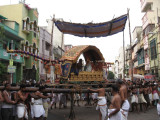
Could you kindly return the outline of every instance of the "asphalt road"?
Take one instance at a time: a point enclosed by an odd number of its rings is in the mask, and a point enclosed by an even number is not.
[[[74,108],[76,119],[77,120],[99,120],[98,117],[99,117],[98,115],[98,111],[95,110],[95,106],[91,107],[85,107],[84,105],[79,107],[77,106],[74,107]],[[158,120],[158,117],[156,107],[152,108],[151,108],[144,113],[145,112],[138,112],[140,113],[134,112],[130,112],[129,115],[128,120]],[[69,115],[70,111],[70,108],[60,109],[56,108],[58,109],[55,109],[49,110],[49,115],[48,120],[68,120]]]

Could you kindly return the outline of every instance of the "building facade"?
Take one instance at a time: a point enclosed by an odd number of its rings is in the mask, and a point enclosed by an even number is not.
[[[39,40],[40,38],[39,45],[39,54],[42,58],[49,59],[53,59],[53,54],[52,54],[53,52],[51,48],[52,47],[51,42],[51,34],[45,29],[41,27],[40,28],[40,35]],[[47,80],[47,78],[49,78],[51,73],[53,72],[53,68],[51,72],[51,68],[46,66],[45,65],[43,61],[39,61],[39,69],[40,79],[43,80]]]
[[[142,18],[142,28],[143,32],[142,37],[143,35],[142,39],[144,43],[144,47],[145,63],[145,70],[149,71],[147,72],[156,75],[157,78],[160,78],[159,60],[159,32],[160,14],[160,1],[158,0],[141,0],[141,12],[145,13],[143,17]],[[150,63],[147,67],[146,63],[147,64]]]
[[[0,38],[0,61],[6,68],[6,70],[9,65],[12,66],[16,66],[15,72],[11,74],[13,75],[9,74],[9,73],[5,75],[7,79],[1,79],[4,77],[0,77],[0,82],[4,81],[6,80],[11,82],[12,83],[20,82],[22,79],[23,70],[23,66],[24,60],[22,56],[21,58],[21,55],[17,53],[7,53],[7,49],[12,49],[17,50],[20,46],[21,42],[23,39],[23,38],[19,36],[19,25],[18,23],[14,21],[10,21],[6,18],[0,15],[0,28],[1,32],[4,31],[4,33],[2,33],[4,36],[1,35]],[[12,61],[14,62],[11,62]]]
[[[41,44],[46,46],[41,47],[43,46],[40,45],[40,49],[41,53],[42,54],[47,57],[49,57],[54,60],[59,60],[62,56],[64,53],[64,37],[63,33],[59,31],[57,27],[56,27],[54,23],[53,25],[55,18],[51,19],[48,19],[46,20],[48,24],[47,26],[43,26],[41,27],[40,36],[40,44]],[[39,65],[40,63],[41,68],[40,72],[41,76],[46,76],[47,81],[48,79],[53,83],[55,82],[56,76],[54,73],[54,66],[52,66],[45,68],[45,64],[44,66],[43,63],[40,62]]]
[[[22,78],[24,80],[32,79],[35,80],[39,80],[39,66],[38,61],[39,60],[35,59],[34,54],[38,54],[39,50],[38,49],[39,43],[39,39],[38,32],[39,34],[38,20],[38,12],[36,8],[30,8],[27,4],[21,3],[19,4],[0,6],[0,14],[5,16],[10,20],[16,21],[19,25],[19,33],[18,35],[24,39],[21,43],[21,47],[17,48],[26,51],[27,51],[33,54],[33,56],[24,55],[23,73]]]

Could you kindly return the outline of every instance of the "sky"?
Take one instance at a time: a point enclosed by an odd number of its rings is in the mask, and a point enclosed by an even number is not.
[[[46,19],[50,19],[54,14],[56,19],[57,18],[61,18],[65,21],[67,22],[80,23],[87,23],[91,22],[96,23],[106,22],[111,20],[124,14],[127,14],[127,8],[129,8],[130,9],[129,14],[130,18],[131,32],[133,32],[134,28],[137,26],[142,26],[142,22],[141,20],[144,14],[145,13],[141,13],[141,7],[140,0],[25,0],[26,4],[33,8],[37,8],[39,13],[39,18],[38,25],[41,26],[47,26],[47,24]],[[81,45],[93,45],[100,49],[104,57],[106,62],[113,62],[115,61],[115,57],[118,56],[119,50],[119,48],[123,46],[123,32],[119,33],[111,36],[95,38],[90,38],[78,37],[71,35],[65,34],[64,37],[64,44]],[[124,38],[125,42],[125,46],[130,43],[129,30],[128,26],[128,22],[127,20],[124,32],[125,37]],[[17,4],[21,0],[0,0],[0,5]],[[133,39],[133,35],[131,35],[132,37]]]

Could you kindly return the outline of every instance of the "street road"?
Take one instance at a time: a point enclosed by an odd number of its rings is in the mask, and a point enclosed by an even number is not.
[[[95,110],[95,106],[91,107],[80,106],[82,107],[75,106],[74,109],[76,117],[76,120],[99,120],[98,117],[98,111]],[[133,113],[131,112],[130,111],[128,120],[158,120],[158,117],[156,107],[152,108],[151,108],[144,113],[145,112],[136,113],[138,112],[133,112]],[[68,120],[68,117],[70,110],[69,108],[57,109],[59,108],[55,109],[49,110],[49,116],[48,120]]]

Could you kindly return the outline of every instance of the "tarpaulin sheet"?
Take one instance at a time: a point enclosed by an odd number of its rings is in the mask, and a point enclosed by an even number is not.
[[[96,37],[104,37],[112,35],[120,32],[124,30],[125,29],[125,25],[127,20],[127,14],[123,15],[117,18],[113,19],[110,21],[102,23],[96,23],[98,24],[92,23],[82,24],[76,23],[72,23],[68,22],[60,21],[59,20],[55,21],[55,24],[59,30],[65,34],[69,34],[81,37],[87,37],[91,38]]]

